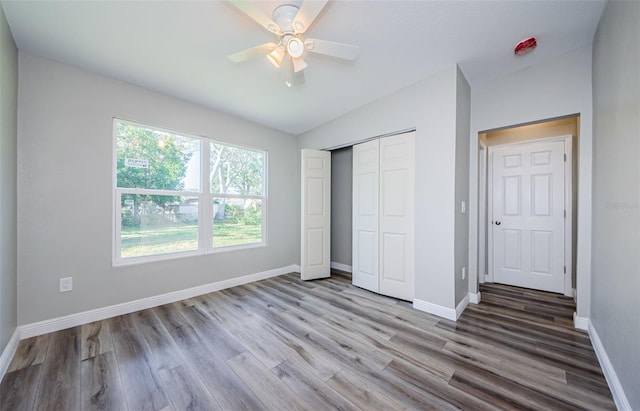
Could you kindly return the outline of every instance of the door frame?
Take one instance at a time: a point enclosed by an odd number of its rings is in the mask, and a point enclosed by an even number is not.
[[[479,283],[483,283],[488,280],[488,273],[487,254],[488,250],[487,239],[487,175],[488,153],[488,147],[486,143],[478,139],[478,248],[477,252],[478,258],[477,265],[478,279]]]
[[[573,211],[573,189],[572,185],[573,179],[573,153],[572,149],[573,141],[573,135],[564,135],[560,136],[528,140],[520,142],[511,143],[488,146],[487,175],[486,179],[487,187],[487,217],[485,221],[485,227],[487,227],[488,235],[487,253],[488,261],[488,271],[486,281],[494,283],[493,255],[493,230],[488,229],[488,221],[493,221],[493,153],[495,149],[544,142],[560,141],[564,142],[565,166],[565,187],[564,194],[565,210],[566,214],[564,227],[565,241],[564,266],[566,267],[564,278],[564,295],[574,297],[573,286],[573,247],[572,243],[573,239],[572,231]]]

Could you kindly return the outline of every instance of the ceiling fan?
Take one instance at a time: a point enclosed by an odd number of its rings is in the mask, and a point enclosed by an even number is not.
[[[251,2],[244,0],[229,0],[230,3],[276,36],[279,41],[267,43],[238,52],[228,56],[230,60],[237,63],[259,54],[266,54],[267,59],[277,68],[286,67],[286,79],[285,83],[288,87],[303,84],[305,80],[303,70],[308,66],[303,57],[306,52],[314,53],[352,61],[356,59],[358,52],[358,47],[334,42],[302,37],[329,0],[304,0],[301,6],[290,4],[284,4],[277,6],[274,10],[271,18],[266,15]]]

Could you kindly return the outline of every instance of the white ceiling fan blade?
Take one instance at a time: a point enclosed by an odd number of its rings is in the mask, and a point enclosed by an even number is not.
[[[303,33],[309,28],[315,19],[325,6],[328,2],[328,0],[304,0],[293,22],[293,28],[297,34]]]
[[[228,59],[236,63],[242,62],[246,60],[259,54],[266,54],[271,51],[278,47],[278,45],[274,43],[267,43],[247,49],[241,51],[228,56]]]
[[[280,33],[280,27],[268,16],[255,6],[252,2],[244,0],[228,0],[230,4],[237,8],[262,26],[269,31],[277,35],[281,34]]]
[[[292,58],[293,64],[294,73],[296,73],[300,72],[305,69],[308,65],[304,60],[301,56],[300,58]]]
[[[305,47],[307,51],[319,54],[321,54],[352,61],[356,59],[358,55],[358,47],[350,45],[322,40],[312,39],[310,38],[305,40]]]

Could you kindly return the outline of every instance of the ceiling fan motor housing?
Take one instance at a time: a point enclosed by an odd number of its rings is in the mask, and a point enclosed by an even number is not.
[[[297,6],[288,4],[284,4],[279,6],[274,9],[272,17],[273,21],[277,23],[281,30],[281,34],[293,34],[296,32],[293,26],[293,22],[299,10]]]

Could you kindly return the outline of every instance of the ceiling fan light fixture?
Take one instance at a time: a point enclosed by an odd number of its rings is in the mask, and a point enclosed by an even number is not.
[[[294,70],[293,71],[297,73],[298,72],[303,70],[308,66],[304,59],[300,58],[296,58],[294,59],[293,60],[293,66]]]
[[[283,59],[285,54],[285,52],[282,46],[279,46],[276,48],[267,55],[267,59],[277,68],[280,68]]]
[[[296,37],[290,37],[286,43],[287,51],[290,56],[294,58],[300,58],[304,52],[305,47],[303,41]]]

